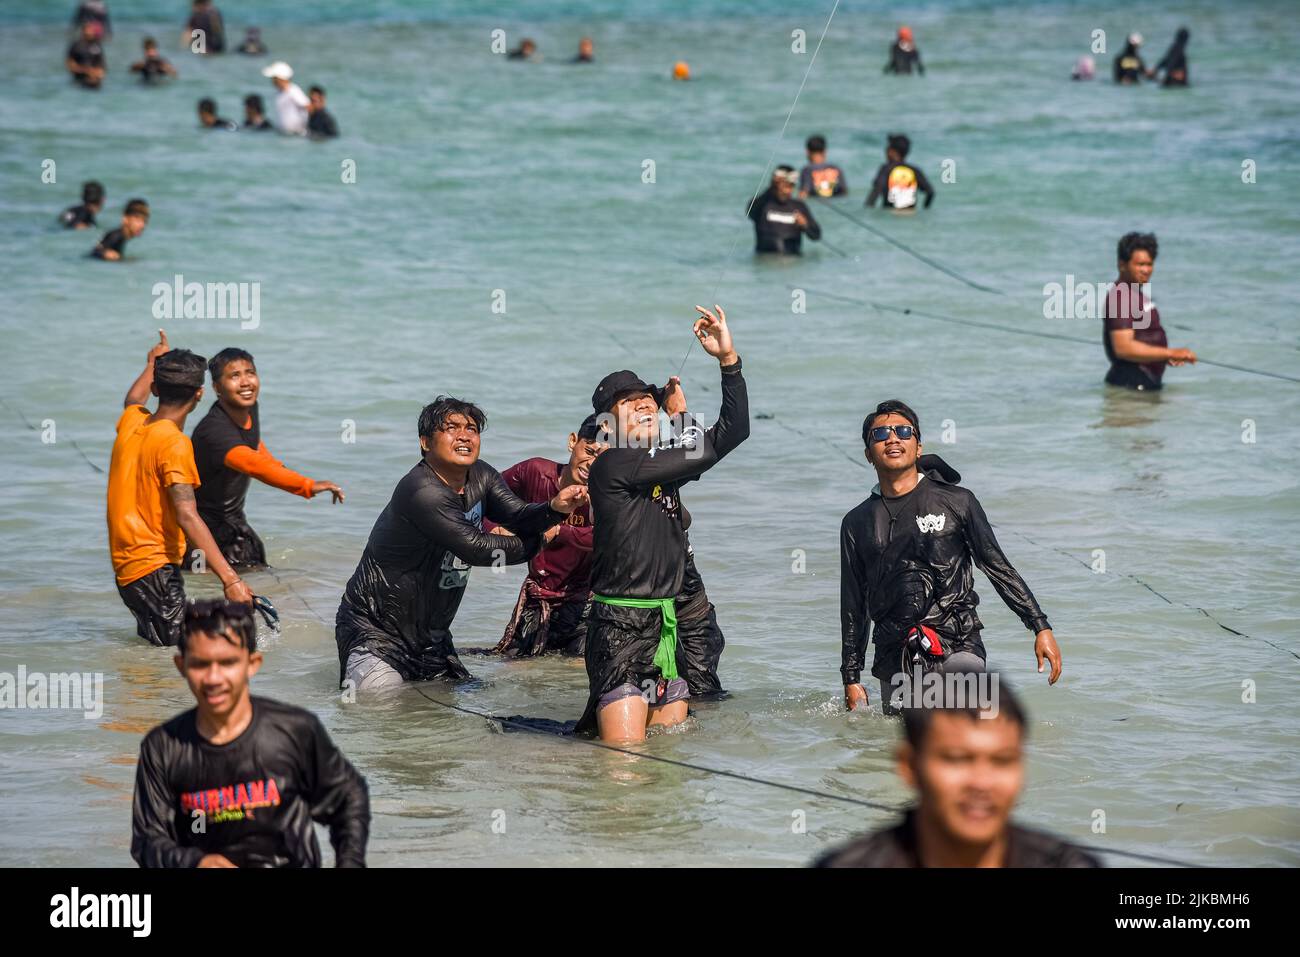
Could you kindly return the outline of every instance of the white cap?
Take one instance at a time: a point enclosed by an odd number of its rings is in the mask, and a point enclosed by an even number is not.
[[[293,79],[293,70],[285,61],[276,61],[262,70],[262,75],[269,78],[277,78],[287,80]]]

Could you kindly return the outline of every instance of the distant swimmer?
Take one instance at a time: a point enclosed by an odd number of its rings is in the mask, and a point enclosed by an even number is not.
[[[274,127],[266,117],[264,101],[259,94],[250,94],[245,97],[243,102],[245,115],[243,129],[254,131],[273,131]]]
[[[926,195],[924,205],[927,209],[933,201],[934,191],[922,169],[904,162],[910,150],[910,139],[903,134],[890,134],[887,139],[886,162],[879,167],[871,191],[865,201],[864,206],[873,207],[878,198],[883,198],[885,205],[896,211],[916,210],[918,190]]]
[[[276,61],[262,70],[262,75],[271,79],[277,91],[276,103],[278,127],[282,133],[297,135],[306,135],[309,113],[310,99],[292,80],[294,73],[291,67],[283,61]]]
[[[99,90],[106,74],[106,62],[102,45],[100,41],[103,31],[102,25],[97,20],[89,20],[82,25],[80,37],[69,47],[65,59],[65,67],[74,81],[84,88]]]
[[[679,493],[680,485],[701,476],[749,437],[749,416],[746,386],[724,311],[715,305],[716,313],[699,306],[694,331],[705,351],[720,362],[722,403],[716,423],[704,432],[697,429],[670,446],[659,445],[660,392],[627,370],[606,375],[593,394],[593,407],[610,431],[610,448],[600,454],[591,468],[589,484],[593,521],[592,611],[585,656],[589,687],[588,705],[576,728],[580,732],[597,731],[602,741],[642,741],[649,727],[676,725],[687,718],[688,684],[678,673],[676,599],[683,591],[687,549]]]
[[[797,175],[792,167],[783,165],[775,170],[768,190],[754,201],[747,211],[754,224],[756,241],[755,252],[801,255],[802,236],[806,233],[811,240],[816,241],[821,237],[820,227],[806,204],[801,200],[793,198]]]
[[[1072,71],[1071,79],[1077,81],[1085,81],[1092,80],[1095,75],[1096,66],[1094,58],[1089,55],[1084,55],[1079,57],[1078,61]]]
[[[524,38],[515,50],[509,51],[508,55],[508,59],[515,60],[540,60],[541,56],[538,51],[537,44],[531,38]]]
[[[260,380],[252,354],[234,347],[224,349],[209,360],[208,369],[217,400],[191,434],[200,481],[196,496],[198,511],[227,562],[234,568],[266,566],[265,545],[246,520],[245,501],[253,478],[267,485],[309,499],[329,491],[335,505],[344,501],[344,491],[333,482],[312,479],[289,469],[271,455],[261,437],[259,404]]]
[[[901,401],[887,400],[865,417],[862,433],[866,457],[880,480],[869,497],[846,514],[841,525],[841,669],[847,706],[851,711],[870,702],[861,680],[870,626],[875,649],[870,673],[879,680],[885,714],[897,710],[896,695],[906,692],[915,665],[926,671],[983,672],[986,658],[971,567],[978,565],[1005,603],[1035,636],[1034,649],[1040,674],[1046,661],[1052,666],[1048,683],[1055,684],[1061,673],[1061,654],[1049,623],[1027,585],[1002,552],[981,505],[970,491],[957,484],[961,477],[938,456],[923,454],[917,414]]]
[[[1018,698],[1005,683],[997,683],[996,698],[980,705],[958,688],[935,689],[934,704],[903,710],[903,739],[896,750],[896,772],[915,794],[915,802],[899,823],[851,841],[824,854],[814,866],[838,868],[997,867],[1008,868],[1096,868],[1102,865],[1093,855],[1046,832],[1020,826],[1010,819],[1025,782],[1024,744],[1029,722]]]
[[[1169,348],[1167,336],[1161,324],[1159,311],[1149,297],[1148,288],[1158,250],[1156,235],[1131,232],[1120,238],[1117,249],[1118,277],[1107,294],[1104,317],[1104,347],[1111,366],[1104,380],[1107,384],[1143,391],[1154,391],[1162,388],[1162,379],[1166,365],[1179,366],[1197,361],[1196,353],[1186,348]]]
[[[121,225],[105,234],[91,252],[92,257],[108,261],[117,261],[121,259],[128,241],[141,235],[147,227],[150,216],[150,210],[146,200],[136,198],[129,201],[124,208]]]
[[[813,135],[806,142],[807,163],[799,173],[799,199],[806,199],[811,193],[823,198],[846,195],[848,191],[845,177],[842,171],[837,165],[829,163],[826,158],[827,146],[825,138],[819,135]]]
[[[1185,28],[1180,28],[1177,32],[1174,42],[1156,66],[1152,74],[1165,74],[1161,83],[1162,87],[1185,87],[1189,85],[1188,66],[1186,56],[1186,45],[1190,37],[1189,31]]]
[[[59,217],[60,224],[69,229],[85,229],[96,226],[96,216],[103,208],[105,192],[102,184],[97,181],[87,181],[82,188],[82,202],[63,211]]]
[[[173,78],[177,76],[177,72],[170,62],[161,56],[156,41],[151,37],[146,37],[143,42],[143,59],[137,61],[130,66],[131,73],[139,74],[143,83],[150,84],[165,78]]]
[[[223,20],[220,12],[210,0],[193,0],[191,13],[181,37],[181,45],[201,54],[219,54],[225,51],[225,37]]]
[[[1141,78],[1153,78],[1155,73],[1147,68],[1141,58],[1139,50],[1143,42],[1142,34],[1134,32],[1128,36],[1125,48],[1121,52],[1113,61],[1113,72],[1114,82],[1125,85],[1137,84]]]
[[[309,91],[309,116],[307,126],[308,133],[313,137],[320,138],[330,138],[339,136],[338,126],[333,116],[326,108],[326,92],[321,86],[312,86]]]
[[[494,651],[512,657],[527,657],[553,652],[582,656],[584,650],[590,604],[591,556],[593,531],[589,505],[584,503],[569,514],[565,521],[543,532],[543,547],[530,559],[529,568],[507,627]],[[587,485],[589,469],[607,445],[593,412],[568,439],[569,458],[565,464],[540,457],[522,461],[501,474],[506,485],[526,503],[550,502],[564,487]],[[493,532],[508,533],[508,529],[496,527]]]
[[[924,75],[924,68],[920,58],[919,50],[915,46],[911,29],[907,26],[899,26],[897,38],[890,48],[889,59],[882,72],[903,75],[910,75],[914,68],[918,75]]]
[[[202,398],[205,359],[187,350],[171,349],[161,329],[159,343],[149,351],[145,368],[129,389],[118,422],[109,468],[106,510],[110,553],[119,595],[135,619],[139,636],[157,646],[174,646],[180,641],[185,600],[182,570],[187,540],[205,552],[208,568],[221,580],[225,596],[232,601],[251,603],[254,597],[221,554],[197,510],[195,492],[199,477],[190,439],[184,435],[185,420]],[[151,394],[158,397],[158,407],[152,415],[144,404]]]
[[[203,128],[214,130],[233,131],[239,129],[235,123],[218,115],[216,102],[210,98],[205,98],[198,101],[197,108],[198,117],[200,124]]]
[[[268,51],[261,38],[260,28],[255,26],[247,28],[245,39],[237,49],[239,53],[246,55],[257,56],[265,55]]]
[[[590,37],[584,37],[580,39],[577,54],[571,62],[575,64],[586,63],[594,63],[594,43]]]
[[[86,23],[91,22],[97,23],[101,29],[101,35],[105,38],[111,38],[112,34],[109,12],[105,0],[83,0],[74,12],[71,25],[79,31]]]
[[[543,534],[587,502],[587,487],[575,484],[562,489],[547,503],[527,504],[511,491],[494,468],[479,459],[480,435],[487,419],[477,405],[442,395],[422,410],[417,427],[422,457],[398,483],[389,502],[374,525],[359,563],[346,588],[336,616],[336,641],[339,657],[341,686],[364,691],[389,689],[408,681],[470,678],[456,653],[450,628],[468,583],[471,568],[527,563],[540,550]],[[508,527],[515,536],[492,535],[483,530],[484,518]]]
[[[371,817],[367,782],[335,745],[319,719],[309,711],[250,693],[250,681],[263,664],[251,607],[234,601],[196,601],[185,611],[183,631],[174,661],[197,706],[152,729],[141,742],[134,789],[131,856],[143,868],[321,867],[322,861],[315,825],[327,826],[337,867],[364,867]]]

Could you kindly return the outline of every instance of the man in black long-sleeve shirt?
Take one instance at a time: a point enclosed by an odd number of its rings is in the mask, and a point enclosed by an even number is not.
[[[883,198],[885,205],[898,212],[910,212],[916,209],[918,190],[925,194],[925,208],[930,207],[934,196],[933,188],[922,170],[905,162],[910,148],[910,138],[901,134],[890,134],[887,139],[886,162],[879,167],[870,192],[864,203],[868,207],[874,207],[877,200]]]
[[[870,497],[845,515],[841,528],[841,583],[842,673],[848,709],[868,704],[867,693],[861,682],[869,625],[874,625],[875,654],[870,673],[880,680],[883,704],[890,711],[890,688],[899,686],[895,676],[908,673],[903,666],[904,650],[931,643],[933,664],[946,670],[983,671],[986,654],[979,634],[983,626],[975,610],[979,600],[973,589],[972,564],[978,564],[1008,606],[1036,636],[1034,648],[1040,673],[1046,658],[1051,664],[1050,684],[1061,675],[1061,655],[1049,623],[1027,585],[1004,556],[980,504],[971,492],[955,483],[961,478],[937,456],[922,456],[918,416],[904,403],[891,399],[880,404],[863,422],[865,454],[880,480]]]
[[[562,489],[550,502],[527,504],[514,494],[493,467],[479,460],[480,434],[486,423],[484,412],[472,404],[442,395],[422,411],[418,428],[423,457],[401,480],[373,528],[360,562],[348,583],[335,620],[342,684],[354,690],[374,690],[441,677],[465,680],[469,675],[457,656],[449,629],[466,588],[471,567],[527,563],[541,546],[541,535],[587,501],[586,486],[574,485]],[[493,535],[482,530],[484,517],[511,530],[515,536]]]
[[[747,212],[754,224],[756,241],[755,251],[761,253],[783,253],[797,255],[801,254],[801,240],[805,232],[811,240],[819,240],[821,235],[820,227],[803,201],[792,197],[798,177],[791,166],[779,166],[774,173],[769,190],[752,203]]]
[[[251,606],[217,599],[196,602],[188,608],[175,662],[196,700],[198,706],[153,729],[142,742],[137,770],[133,812],[132,856],[141,867],[319,867],[322,860],[313,822],[328,825],[338,867],[364,867],[370,817],[367,784],[332,742],[318,719],[308,711],[250,694],[248,681],[262,665]]]
[[[585,655],[590,687],[588,706],[576,730],[598,730],[603,741],[636,741],[644,738],[648,725],[673,725],[685,720],[689,695],[686,681],[677,675],[677,627],[674,598],[682,592],[688,551],[679,494],[680,484],[699,477],[743,441],[749,433],[747,392],[723,309],[712,312],[699,306],[694,331],[706,352],[719,360],[723,399],[717,422],[708,430],[691,429],[673,447],[658,446],[660,393],[627,371],[608,375],[593,394],[593,406],[611,429],[610,446],[594,463],[588,477],[593,519],[592,608]]]

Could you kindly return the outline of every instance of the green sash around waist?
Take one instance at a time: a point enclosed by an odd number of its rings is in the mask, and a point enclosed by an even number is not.
[[[653,662],[659,669],[664,680],[669,681],[679,678],[676,663],[677,629],[674,600],[670,598],[658,599],[644,599],[604,596],[592,593],[592,600],[610,605],[641,608],[659,608],[661,612],[661,627],[659,643],[654,656]]]

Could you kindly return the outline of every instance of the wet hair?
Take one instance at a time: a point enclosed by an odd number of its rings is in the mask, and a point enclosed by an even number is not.
[[[208,113],[215,114],[217,110],[216,104],[214,100],[210,98],[204,98],[199,100],[197,105],[199,113]]]
[[[875,410],[867,415],[863,423],[862,434],[864,445],[869,449],[871,445],[870,434],[875,419],[892,414],[902,415],[910,422],[914,429],[917,440],[920,441],[921,435],[918,416],[909,406],[899,400],[891,399],[879,403]]]
[[[147,219],[150,215],[150,207],[145,199],[135,198],[128,201],[124,208],[123,216],[142,216]]]
[[[250,94],[245,97],[243,102],[246,107],[251,107],[259,113],[265,113],[265,108],[263,98],[258,94]]]
[[[957,707],[955,701],[948,700],[949,685],[945,682],[940,705],[915,708],[904,708],[902,712],[903,730],[906,741],[917,751],[921,749],[936,712],[959,715],[976,722],[981,721],[981,708],[967,706]],[[1011,720],[1020,730],[1022,738],[1027,735],[1027,717],[1019,699],[1007,684],[999,679],[997,690],[997,717]]]
[[[235,347],[229,347],[220,351],[207,362],[208,370],[214,386],[227,365],[234,361],[245,360],[255,367],[255,362],[253,356],[245,350]]]
[[[1131,232],[1124,235],[1119,241],[1117,247],[1117,261],[1128,263],[1135,251],[1142,250],[1149,253],[1153,261],[1157,258],[1158,246],[1156,235],[1152,233]]]
[[[806,142],[806,150],[809,152],[821,153],[826,151],[827,147],[826,141],[824,137],[820,135],[813,135],[808,138]]]
[[[319,94],[323,98],[327,95],[323,87],[316,85],[309,88],[309,94]]]
[[[481,433],[486,427],[486,415],[479,407],[467,401],[440,394],[433,402],[425,406],[420,415],[418,425],[418,434],[422,437],[431,436],[445,425],[448,418],[453,415],[460,415],[474,422]]]
[[[794,168],[788,165],[783,164],[776,167],[775,172],[778,174],[790,174],[795,172]]]
[[[82,193],[82,202],[88,204],[93,204],[102,203],[104,196],[104,187],[99,181],[88,181],[83,184]]]
[[[898,153],[900,160],[905,159],[910,150],[910,140],[906,135],[900,134],[889,134],[887,138],[887,148],[893,150]]]
[[[203,599],[190,601],[185,609],[181,636],[178,645],[178,650],[183,657],[187,649],[187,639],[193,634],[201,633],[223,638],[233,645],[247,649],[250,655],[256,651],[256,623],[251,605],[222,599]]]
[[[161,405],[183,405],[191,401],[202,386],[206,359],[186,349],[173,349],[156,358],[154,364],[154,385]]]
[[[151,36],[144,37],[142,44],[142,48],[147,49],[150,47],[158,47],[155,38]]]

